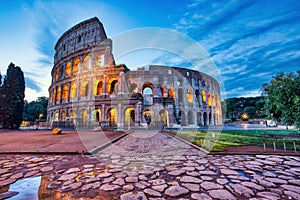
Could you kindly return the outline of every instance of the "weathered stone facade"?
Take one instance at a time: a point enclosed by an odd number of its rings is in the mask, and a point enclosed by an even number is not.
[[[172,126],[179,123],[183,126],[217,125],[222,123],[222,119],[220,99],[220,90],[218,82],[213,78],[203,73],[193,70],[183,68],[151,65],[131,72],[125,65],[115,65],[112,53],[112,41],[107,38],[102,23],[96,18],[92,18],[76,25],[63,34],[55,46],[54,66],[51,73],[52,77],[52,83],[49,89],[48,121],[53,122],[53,126],[71,126],[75,125],[79,127],[108,126],[116,127],[143,126],[148,122],[153,127]]]

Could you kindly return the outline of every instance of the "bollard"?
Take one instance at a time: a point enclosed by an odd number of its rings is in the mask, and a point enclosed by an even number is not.
[[[295,142],[293,142],[295,154],[297,152],[296,147],[296,146]]]
[[[263,144],[263,150],[265,153],[266,150],[266,146],[264,142]]]
[[[274,140],[273,144],[274,148],[274,151],[276,151],[276,144]]]
[[[284,141],[283,144],[284,150],[286,153],[286,145]]]

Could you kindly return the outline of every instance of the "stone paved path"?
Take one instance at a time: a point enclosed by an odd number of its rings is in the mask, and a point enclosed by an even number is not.
[[[94,156],[60,156],[56,155],[38,156],[23,155],[7,156],[0,156],[0,200],[5,195],[15,195],[14,191],[7,192],[9,184],[13,183],[17,180],[34,176],[43,176],[39,193],[43,199],[48,199],[76,197],[86,197],[102,199],[120,199],[124,200],[135,199],[255,199],[300,199],[300,157],[263,155],[251,156],[236,155],[220,156],[205,155],[201,152],[180,141],[162,133],[150,132],[137,132],[123,139]]]

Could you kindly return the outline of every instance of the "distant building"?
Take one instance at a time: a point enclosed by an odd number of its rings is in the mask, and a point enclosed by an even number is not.
[[[54,127],[68,127],[72,126],[83,127],[103,126],[122,127],[146,125],[146,119],[150,119],[150,126],[158,128],[180,124],[184,126],[217,125],[222,123],[222,116],[220,100],[220,90],[218,82],[213,78],[203,73],[193,70],[175,67],[151,65],[131,72],[125,65],[115,65],[114,58],[112,54],[112,41],[107,37],[102,24],[98,18],[92,18],[76,25],[64,33],[59,39],[55,46],[54,66],[51,73],[52,81],[49,91],[48,121],[52,122]]]

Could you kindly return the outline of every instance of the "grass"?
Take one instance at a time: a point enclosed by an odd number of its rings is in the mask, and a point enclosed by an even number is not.
[[[225,151],[227,147],[232,146],[250,145],[257,146],[263,146],[263,143],[265,143],[267,147],[273,147],[273,143],[275,140],[277,148],[283,148],[283,142],[287,143],[286,144],[286,148],[292,150],[294,149],[293,142],[299,145],[296,148],[298,152],[300,150],[300,146],[299,146],[300,141],[300,137],[295,137],[296,134],[300,136],[300,132],[293,130],[289,131],[283,130],[226,130],[221,132],[213,131],[175,131],[175,134],[178,136],[188,140],[195,144],[195,145],[203,147],[208,150],[211,150],[212,145],[213,147],[212,151],[215,152]]]

